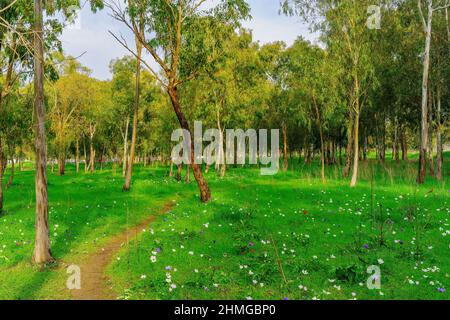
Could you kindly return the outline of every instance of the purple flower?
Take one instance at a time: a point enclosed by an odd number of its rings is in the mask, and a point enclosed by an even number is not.
[[[437,287],[437,291],[441,293],[445,293],[447,291],[443,288],[439,287],[438,289]]]
[[[156,248],[156,252],[159,253],[161,252],[161,249],[160,248]]]
[[[285,297],[281,300],[288,301],[290,299],[287,297]]]
[[[248,246],[251,247],[255,246],[254,245],[254,243],[253,242],[249,242]]]
[[[165,269],[167,271],[169,271],[173,268],[170,266],[166,266]]]
[[[369,249],[369,245],[367,244],[365,244],[364,243],[363,248],[368,249]]]

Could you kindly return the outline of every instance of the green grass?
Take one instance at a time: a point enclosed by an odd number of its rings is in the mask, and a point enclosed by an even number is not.
[[[177,197],[178,186],[164,178],[164,170],[160,169],[141,171],[137,170],[139,178],[133,193],[125,194],[121,192],[123,181],[119,174],[115,175],[110,169],[92,175],[83,173],[76,175],[72,167],[65,176],[61,177],[49,172],[49,194],[50,204],[49,221],[53,255],[58,259],[58,263],[41,270],[31,265],[34,237],[34,171],[25,171],[16,173],[15,183],[5,194],[5,205],[6,213],[0,217],[0,299],[40,299],[53,298],[64,299],[70,297],[65,285],[67,277],[65,270],[65,266],[79,261],[97,248],[112,235],[116,234],[130,225],[134,225],[151,215],[156,214],[166,201]]]
[[[18,172],[14,186],[5,195],[6,214],[0,218],[0,299],[32,299],[71,298],[65,287],[65,265],[78,262],[100,247],[109,237],[159,211],[169,200],[175,204],[169,213],[158,217],[152,226],[120,252],[108,269],[114,288],[123,299],[281,299],[450,299],[450,247],[448,190],[446,184],[429,178],[427,184],[418,188],[415,184],[416,163],[399,164],[389,161],[382,165],[372,161],[361,166],[361,181],[355,189],[348,188],[348,181],[340,177],[341,168],[327,167],[327,184],[322,184],[318,165],[309,166],[297,165],[295,160],[288,172],[271,177],[260,176],[257,169],[248,168],[230,169],[224,179],[218,178],[211,172],[207,177],[213,193],[213,202],[200,204],[195,183],[179,183],[166,177],[167,168],[137,168],[132,193],[121,193],[122,178],[111,170],[89,174],[75,174],[70,167],[67,176],[61,177],[49,173],[50,221],[53,254],[59,262],[40,271],[29,263],[32,252],[34,218],[33,171]],[[370,290],[366,288],[367,268],[371,265],[380,265],[382,290]],[[156,262],[151,262],[151,256],[156,256]],[[170,291],[170,284],[177,285]],[[171,282],[166,282],[169,273]]]

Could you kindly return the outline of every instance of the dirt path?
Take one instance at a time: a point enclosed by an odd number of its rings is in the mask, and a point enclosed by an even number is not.
[[[72,296],[74,300],[112,300],[117,299],[117,296],[112,289],[110,280],[105,273],[106,269],[111,262],[113,257],[123,246],[127,244],[129,240],[135,237],[152,222],[156,219],[158,215],[154,215],[147,218],[138,225],[128,229],[110,239],[104,246],[94,253],[89,256],[80,266],[81,272],[81,290],[72,290]],[[173,204],[172,201],[166,203],[159,213],[163,214],[170,210]]]

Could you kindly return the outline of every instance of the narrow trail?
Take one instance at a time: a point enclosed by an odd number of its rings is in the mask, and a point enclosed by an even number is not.
[[[134,238],[160,215],[165,213],[172,208],[173,202],[169,200],[159,212],[159,214],[153,215],[144,220],[137,225],[122,232],[114,236],[104,245],[95,252],[91,254],[84,262],[80,264],[81,274],[81,290],[72,290],[72,298],[75,300],[113,300],[117,299],[117,294],[113,291],[110,280],[106,274],[106,269],[111,262],[113,258],[130,239]]]

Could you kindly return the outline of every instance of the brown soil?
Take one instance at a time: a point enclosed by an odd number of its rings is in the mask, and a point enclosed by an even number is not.
[[[72,296],[74,300],[113,300],[117,299],[117,294],[113,291],[110,280],[105,273],[106,269],[114,257],[124,245],[128,244],[130,239],[137,236],[140,232],[156,219],[157,215],[149,217],[137,225],[113,237],[101,248],[92,254],[80,265],[81,273],[81,290],[72,290]],[[167,202],[159,213],[163,214],[170,210],[172,206],[172,202]]]

